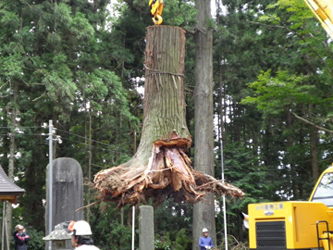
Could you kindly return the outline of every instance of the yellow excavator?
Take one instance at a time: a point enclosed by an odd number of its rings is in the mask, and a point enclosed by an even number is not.
[[[262,249],[266,250],[285,249],[294,249],[305,250],[316,249],[333,250],[333,165],[324,171],[320,177],[310,197],[309,201],[298,201],[276,202],[248,204],[248,216],[244,214],[244,224],[249,230],[249,245],[250,249]]]
[[[298,201],[276,202],[248,204],[248,215],[241,214],[244,220],[244,226],[249,229],[249,245],[250,249],[275,250],[312,250],[316,249],[321,250],[333,250],[333,165],[324,171],[317,182],[308,201]],[[333,0],[304,0],[317,18],[332,40],[333,40]]]

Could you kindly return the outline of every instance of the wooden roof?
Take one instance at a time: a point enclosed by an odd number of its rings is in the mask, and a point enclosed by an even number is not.
[[[12,203],[17,203],[17,196],[21,195],[26,191],[16,185],[10,180],[5,172],[1,166],[0,167],[0,200],[6,200]]]

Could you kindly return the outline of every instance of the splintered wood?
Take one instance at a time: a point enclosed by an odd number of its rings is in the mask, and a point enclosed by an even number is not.
[[[134,169],[130,167],[122,165],[99,172],[95,177],[95,186],[99,192],[99,200],[117,202],[119,206],[123,206],[127,204],[135,204],[139,202],[145,202],[148,198],[153,198],[155,204],[159,204],[167,197],[173,197],[175,202],[188,201],[186,202],[194,203],[203,199],[206,193],[214,193],[218,195],[243,196],[244,194],[241,190],[236,187],[216,179],[211,176],[195,171],[191,166],[191,161],[185,152],[189,141],[188,139],[181,138],[168,141],[160,140],[154,142],[151,156],[149,159],[148,165],[144,168]]]
[[[233,186],[215,179],[211,176],[196,171],[192,168],[190,158],[185,154],[191,145],[191,136],[186,123],[186,112],[184,74],[185,40],[185,30],[178,27],[166,26],[152,26],[147,28],[145,56],[145,73],[144,114],[140,143],[137,151],[131,160],[119,166],[100,171],[95,177],[94,186],[98,192],[98,198],[103,201],[117,202],[121,206],[128,204],[135,204],[153,197],[155,204],[162,202],[165,197],[173,197],[176,202],[185,201],[193,203],[203,199],[206,193],[213,193],[220,195],[243,196],[244,194],[241,190]]]

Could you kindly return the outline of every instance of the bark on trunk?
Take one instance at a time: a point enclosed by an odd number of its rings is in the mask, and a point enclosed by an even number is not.
[[[196,0],[195,3],[198,12],[197,16],[198,22],[197,32],[195,34],[196,53],[195,82],[194,102],[195,108],[195,146],[194,165],[195,169],[209,175],[214,175],[214,139],[213,116],[213,65],[212,61],[213,45],[213,37],[212,30],[207,27],[211,20],[210,5],[210,0]],[[202,233],[202,228],[208,228],[211,237],[216,245],[215,211],[214,197],[212,194],[205,196],[205,200],[193,206],[193,218],[197,218],[193,222],[193,240],[192,249],[198,249],[198,241]]]
[[[185,101],[183,75],[185,50],[185,31],[179,27],[161,26],[152,26],[147,28],[146,40],[145,63],[146,72],[145,83],[144,117],[141,140],[136,153],[131,160],[119,166],[101,171],[94,178],[95,187],[99,192],[99,199],[107,201],[116,201],[120,207],[129,203],[133,205],[148,198],[153,197],[156,203],[162,202],[165,195],[171,196],[177,201],[183,201],[196,202],[201,199],[207,191],[222,193],[226,192],[232,195],[243,195],[242,191],[235,187],[224,185],[210,176],[194,171],[191,166],[191,162],[186,153],[191,144],[191,137],[186,124],[185,114],[186,106]]]

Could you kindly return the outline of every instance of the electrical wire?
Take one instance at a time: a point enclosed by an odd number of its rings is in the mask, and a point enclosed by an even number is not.
[[[106,151],[116,153],[128,153],[124,151],[121,151],[123,152],[116,150],[108,149],[94,145],[89,145],[92,147]],[[73,139],[65,138],[62,137],[63,140],[74,142],[77,144],[83,145],[86,146],[86,144],[85,143],[74,140]]]
[[[23,128],[42,128],[46,129],[46,127],[36,126],[29,126],[23,127],[19,126],[21,127],[0,127],[0,129],[8,129]]]
[[[99,144],[106,146],[113,146],[96,140],[90,139],[86,137],[67,131],[59,129],[56,129],[57,131],[69,134],[69,135],[73,135],[82,139],[84,139],[87,141],[93,142]],[[0,136],[10,136],[10,134],[14,135],[23,136],[49,136],[48,133],[42,134],[33,134],[21,133],[14,131],[14,133],[10,132],[9,132],[5,134],[0,134]],[[109,149],[95,145],[91,145],[92,147],[103,150],[108,152],[124,154],[127,154],[128,152],[117,150]],[[81,142],[68,138],[61,136],[61,139],[64,140],[73,142],[77,144],[84,145],[86,145],[86,143]],[[20,129],[27,128],[41,128],[45,129],[46,128],[36,126],[33,126],[29,127],[20,127]],[[0,127],[0,129],[12,129],[12,127]]]
[[[63,132],[68,134],[76,136],[83,139],[97,143],[103,145],[110,146],[110,144],[107,144],[96,140],[90,139],[86,137],[80,135],[67,131],[59,129],[56,130],[62,132]]]

